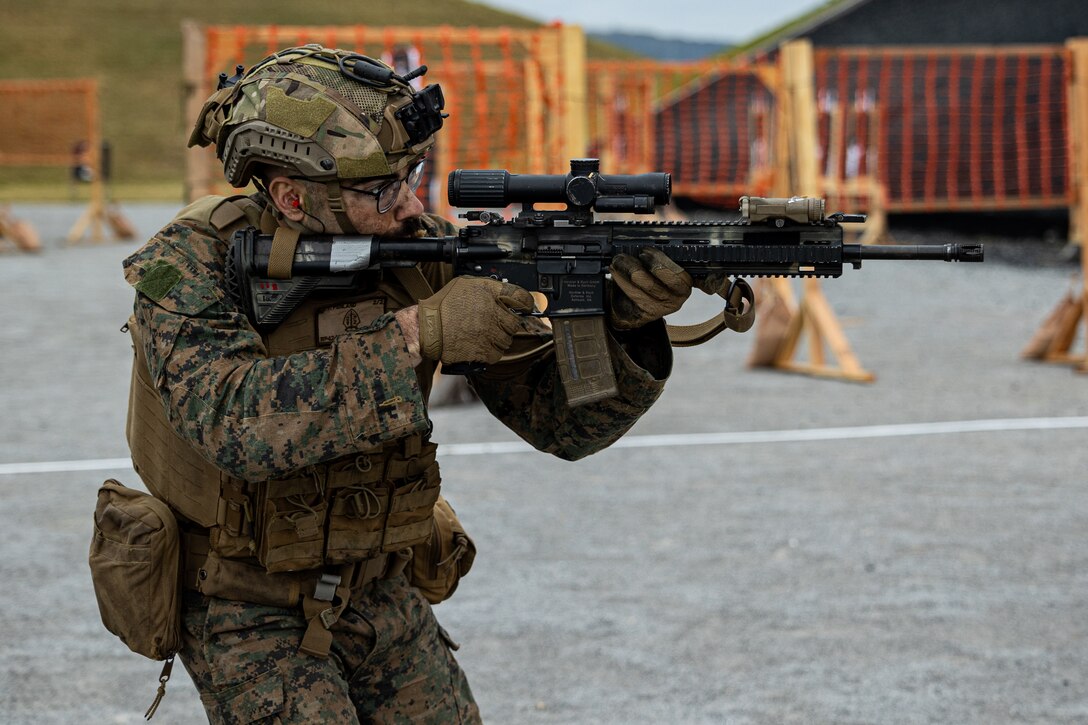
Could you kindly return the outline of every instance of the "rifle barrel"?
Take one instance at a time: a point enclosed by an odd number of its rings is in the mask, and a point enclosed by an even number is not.
[[[939,260],[951,262],[982,262],[984,257],[982,244],[973,243],[967,244],[950,243],[946,244],[920,245],[867,245],[849,244],[843,245],[844,262],[868,260]]]

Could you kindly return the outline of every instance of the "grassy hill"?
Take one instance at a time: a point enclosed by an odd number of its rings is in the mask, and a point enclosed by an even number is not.
[[[361,25],[424,25],[537,27],[537,22],[466,0],[412,0],[408,2],[380,3],[345,0],[338,2],[299,2],[295,0],[187,0],[183,3],[157,0],[0,0],[0,78],[50,78],[95,77],[99,79],[103,137],[112,144],[115,193],[120,197],[180,195],[184,141],[188,133],[182,118],[181,21],[190,18],[204,24]],[[0,198],[28,198],[24,187],[60,187],[61,196],[67,193],[67,171],[58,169],[0,169]],[[629,57],[631,53],[591,40],[589,53],[595,57]],[[43,188],[33,192],[48,196],[57,193]]]

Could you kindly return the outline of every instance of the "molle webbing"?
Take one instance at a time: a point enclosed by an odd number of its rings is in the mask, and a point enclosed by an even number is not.
[[[150,378],[139,326],[131,321],[129,327],[133,339],[135,354],[132,373],[129,410],[126,431],[135,470],[153,494],[164,500],[187,519],[203,527],[217,526],[220,507],[221,472],[203,457],[174,430],[167,420],[162,402]]]

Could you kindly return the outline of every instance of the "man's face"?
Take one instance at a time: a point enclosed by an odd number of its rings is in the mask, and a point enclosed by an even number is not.
[[[400,183],[399,188],[391,207],[385,212],[379,212],[381,200],[374,195],[375,191],[381,189],[390,179],[381,180],[368,180],[364,183],[354,184],[342,183],[341,188],[347,214],[355,229],[361,234],[373,234],[377,236],[410,237],[421,228],[419,221],[425,208],[407,183]]]
[[[413,237],[424,228],[420,220],[425,209],[407,183],[400,183],[394,195],[381,196],[380,192],[395,176],[377,179],[345,180],[340,183],[344,207],[356,233],[392,237]],[[305,190],[300,192],[302,213],[297,220],[306,228],[318,234],[326,234],[342,232],[339,224],[329,207],[327,187],[319,182],[302,181],[298,186]],[[281,208],[286,213],[291,210],[289,205]],[[392,204],[383,212],[378,211],[387,204]]]

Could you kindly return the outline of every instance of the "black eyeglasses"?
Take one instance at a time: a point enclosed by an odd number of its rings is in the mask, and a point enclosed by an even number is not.
[[[384,214],[394,207],[397,202],[402,184],[406,183],[411,192],[415,193],[421,185],[425,163],[421,159],[411,168],[406,176],[391,179],[372,189],[365,189],[341,184],[342,189],[353,192],[373,196],[376,200],[378,213]]]

